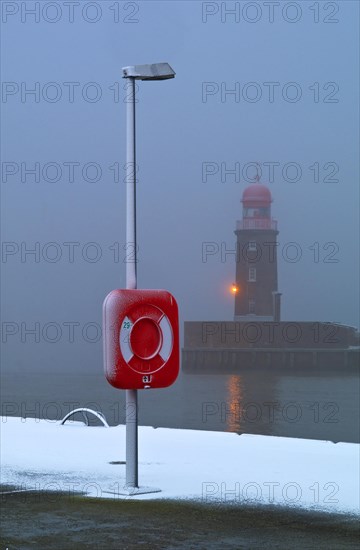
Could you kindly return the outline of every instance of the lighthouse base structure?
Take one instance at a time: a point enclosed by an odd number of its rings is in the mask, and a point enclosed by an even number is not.
[[[235,313],[234,320],[236,322],[247,322],[245,323],[254,322],[260,322],[264,321],[269,322],[280,322],[281,300],[281,293],[276,291],[272,292],[272,315],[264,315],[253,314],[249,313],[245,315],[239,315]]]
[[[265,315],[261,316],[248,314],[250,315],[235,315],[234,318],[234,322],[247,322],[245,323],[254,322],[260,322],[264,321],[269,322],[273,322],[274,320],[274,316],[267,316]]]

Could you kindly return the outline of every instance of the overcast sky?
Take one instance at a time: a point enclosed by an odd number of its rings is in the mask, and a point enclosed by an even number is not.
[[[139,288],[167,288],[178,300],[181,320],[233,320],[233,298],[227,289],[235,277],[234,255],[223,253],[234,248],[236,220],[241,218],[241,194],[255,173],[252,163],[260,163],[263,183],[268,184],[273,196],[272,212],[279,226],[279,289],[282,293],[282,316],[284,320],[326,320],[359,326],[358,263],[359,241],[358,28],[359,4],[355,1],[327,2],[80,2],[2,2],[2,221],[3,321],[14,323],[13,328],[53,322],[67,330],[72,321],[80,331],[88,323],[101,323],[101,302],[111,289],[125,287],[125,226],[125,91],[121,68],[126,65],[167,61],[176,70],[176,79],[163,82],[140,82],[137,94]],[[64,331],[60,347],[51,346],[39,360],[59,365],[67,358],[76,364],[101,360],[101,341],[94,346],[68,345]],[[21,327],[17,335],[9,337],[13,365],[22,365]],[[215,243],[213,256],[203,255],[207,243]],[[25,255],[26,249],[37,249],[36,255]]]

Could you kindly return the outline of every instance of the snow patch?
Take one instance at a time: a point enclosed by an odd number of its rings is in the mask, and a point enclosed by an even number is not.
[[[139,431],[139,485],[160,488],[160,493],[136,495],[131,499],[195,499],[202,502],[225,504],[269,504],[321,510],[329,512],[359,513],[359,445],[352,444],[278,437],[178,429],[153,428],[140,426]],[[69,493],[82,492],[90,496],[106,498],[127,498],[119,494],[125,483],[125,439],[125,425],[108,428],[100,427],[88,427],[77,421],[62,426],[57,422],[27,418],[1,417],[1,448],[2,484],[15,484],[18,490],[63,491]]]

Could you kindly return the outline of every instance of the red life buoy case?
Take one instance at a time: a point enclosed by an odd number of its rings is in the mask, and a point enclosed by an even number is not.
[[[169,292],[162,290],[139,290],[117,289],[109,293],[104,302],[103,309],[103,324],[104,368],[106,377],[109,383],[118,389],[136,389],[159,388],[167,387],[174,383],[179,373],[179,330],[178,307],[175,299]]]

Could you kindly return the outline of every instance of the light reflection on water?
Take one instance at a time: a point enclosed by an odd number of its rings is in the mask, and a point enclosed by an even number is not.
[[[227,388],[228,392],[227,403],[223,403],[221,407],[222,418],[227,420],[226,421],[227,430],[233,432],[242,432],[241,421],[243,416],[242,411],[242,407],[244,399],[242,384],[243,384],[241,376],[229,375],[227,383]]]

